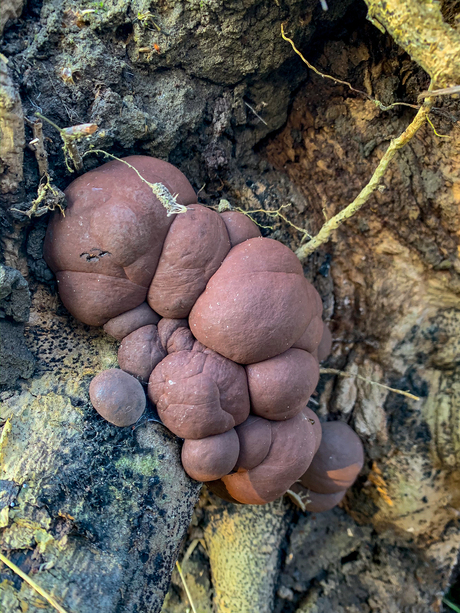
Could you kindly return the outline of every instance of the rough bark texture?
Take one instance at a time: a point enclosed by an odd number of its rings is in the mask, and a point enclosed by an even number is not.
[[[323,613],[330,611],[426,612],[439,609],[442,591],[447,588],[460,541],[457,525],[460,445],[458,438],[460,288],[458,159],[460,138],[450,118],[458,118],[458,107],[440,103],[441,110],[431,116],[437,130],[452,139],[438,139],[427,125],[391,165],[384,184],[361,213],[339,230],[331,244],[309,258],[304,271],[321,292],[334,337],[334,352],[327,366],[345,369],[416,393],[422,401],[412,402],[358,381],[324,376],[316,399],[322,419],[340,418],[354,425],[367,446],[364,473],[342,507],[323,516],[276,515],[271,507],[255,509],[217,505],[213,497],[203,497],[191,525],[184,574],[201,611],[211,611],[214,586],[218,595],[215,605],[228,610],[223,594],[235,587],[239,571],[253,579],[238,594],[238,610]],[[7,125],[21,125],[20,95],[26,117],[38,110],[61,126],[94,121],[100,130],[79,145],[82,151],[92,145],[116,155],[144,153],[169,159],[189,176],[205,204],[217,205],[222,197],[243,208],[272,210],[291,202],[284,214],[297,225],[316,233],[324,220],[349,203],[368,180],[388,141],[405,129],[414,111],[399,108],[384,114],[373,103],[309,74],[279,33],[282,20],[300,49],[323,71],[347,80],[388,105],[400,99],[413,103],[429,81],[404,53],[366,22],[363,3],[331,2],[326,14],[317,2],[232,1],[160,2],[112,0],[94,4],[47,0],[41,5],[30,2],[18,23],[8,26],[0,50],[8,59]],[[88,404],[90,377],[116,363],[116,346],[102,332],[79,325],[66,314],[55,295],[52,277],[41,256],[47,217],[30,220],[5,210],[12,206],[26,211],[36,196],[40,177],[33,152],[25,148],[23,181],[19,183],[22,148],[9,147],[12,163],[1,170],[9,184],[2,202],[2,263],[18,270],[28,282],[33,300],[24,342],[21,324],[2,306],[5,323],[16,330],[10,359],[12,388],[2,392],[2,551],[60,599],[70,612],[158,611],[197,493],[197,486],[185,477],[179,464],[178,444],[157,423],[145,421],[134,430],[119,430],[101,421]],[[11,612],[44,610],[44,602],[11,572],[1,568],[2,607]],[[58,132],[44,124],[51,179],[61,190],[76,176],[67,173]],[[291,226],[256,215],[265,233],[297,249],[301,238]],[[176,574],[164,611],[184,611],[187,600]],[[37,362],[34,378],[13,365],[25,344]],[[222,534],[239,534],[233,555],[242,565],[224,564],[227,542]],[[271,534],[270,551],[249,544],[253,520],[257,518],[257,538]],[[87,156],[85,170],[103,161]],[[277,581],[276,598],[271,610],[272,587]]]
[[[368,18],[378,27],[387,31],[399,45],[409,53],[413,60],[417,62],[432,78],[435,84],[441,87],[453,86],[460,82],[460,33],[456,27],[447,23],[444,17],[441,4],[430,0],[387,0],[383,3],[379,0],[365,0],[369,8]]]
[[[458,116],[458,104],[452,103],[431,116],[438,133],[451,135],[451,140],[438,138],[429,125],[394,159],[383,184],[363,211],[338,230],[330,244],[308,259],[305,270],[320,291],[334,339],[333,355],[326,364],[420,395],[421,401],[412,401],[358,380],[323,376],[314,407],[324,419],[341,419],[353,425],[365,442],[367,457],[364,472],[341,508],[320,516],[300,515],[292,521],[284,546],[284,562],[278,581],[274,611],[308,613],[359,611],[430,613],[438,610],[456,564],[460,538],[458,527],[458,469],[459,293],[459,132],[449,118]],[[324,221],[350,203],[369,178],[390,141],[404,130],[415,112],[400,109],[384,114],[372,103],[313,76],[295,98],[286,127],[258,151],[279,170],[254,173],[250,167],[229,179],[229,200],[250,209],[277,209],[282,203],[293,203],[284,212],[291,221],[315,234]],[[402,100],[415,103],[417,92],[427,88],[427,78],[387,39],[375,40],[375,30],[367,26],[338,40],[326,42],[316,62],[322,71],[347,80],[387,104]],[[196,550],[186,564],[190,585],[203,587],[199,577],[208,577],[203,552]],[[301,237],[282,222],[273,224],[272,235],[296,249]],[[174,577],[165,613],[180,611],[177,599],[179,584]],[[206,505],[199,512],[191,534],[214,520]],[[203,590],[194,592],[202,606]],[[246,600],[246,611],[251,611],[251,599]],[[256,214],[261,224],[268,219]]]
[[[24,119],[20,97],[8,70],[6,57],[0,57],[0,165],[1,193],[7,193],[16,191],[23,178],[23,150],[25,145],[24,126]]]
[[[247,613],[249,604],[255,612],[270,613],[273,609],[275,585],[280,563],[280,548],[288,523],[288,504],[280,500],[262,507],[252,506],[224,505],[220,504],[218,508],[210,511],[208,524],[204,534],[211,568],[214,591],[214,605],[217,610],[227,613]]]
[[[28,343],[37,358],[38,370],[31,384],[23,384],[14,392],[3,392],[2,418],[4,422],[1,441],[2,475],[1,547],[8,557],[37,580],[41,586],[54,595],[70,611],[159,611],[182,538],[200,488],[186,477],[180,466],[180,451],[177,442],[160,424],[149,420],[149,414],[135,428],[117,429],[97,416],[88,401],[88,384],[92,377],[103,369],[116,365],[116,344],[98,330],[89,331],[65,314],[57,315],[58,302],[45,290],[35,292],[27,334]],[[36,593],[5,569],[2,573],[2,608],[10,613],[34,609],[42,602]]]

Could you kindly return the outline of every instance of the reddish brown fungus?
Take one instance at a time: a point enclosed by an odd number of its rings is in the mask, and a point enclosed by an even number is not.
[[[45,240],[44,258],[57,276],[59,295],[71,314],[88,325],[104,325],[104,330],[121,342],[118,354],[120,369],[107,370],[92,379],[89,398],[98,412],[113,425],[126,426],[136,423],[146,407],[146,397],[140,381],[148,384],[148,394],[165,426],[184,441],[182,452],[183,467],[192,478],[209,482],[209,488],[227,500],[248,504],[264,504],[284,494],[290,488],[297,490],[307,509],[317,512],[335,506],[355,479],[364,461],[361,441],[349,427],[336,421],[321,425],[315,413],[305,406],[319,379],[319,362],[331,352],[331,334],[322,321],[322,301],[316,289],[304,278],[302,266],[290,249],[276,241],[261,237],[259,228],[246,216],[233,210],[220,214],[196,203],[196,195],[184,175],[170,164],[147,156],[133,156],[104,165],[79,177],[66,189],[67,216],[53,215]],[[170,217],[156,194],[159,186],[187,208],[186,212]]]
[[[109,369],[96,376],[91,382],[89,390],[90,399],[92,404],[96,410],[104,419],[117,426],[124,427],[129,426],[137,422],[145,410],[146,402],[145,394],[139,381],[124,371],[117,369]]]
[[[355,432],[345,423],[336,421],[322,424],[322,440],[312,463],[300,480],[303,486],[321,494],[330,494],[345,490],[353,484],[363,465],[364,459],[363,447],[361,441]]]

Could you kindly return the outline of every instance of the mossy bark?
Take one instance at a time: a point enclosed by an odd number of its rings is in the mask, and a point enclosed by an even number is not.
[[[273,609],[276,582],[281,560],[280,546],[287,528],[290,515],[290,507],[285,501],[279,500],[263,506],[222,505],[209,511],[207,528],[205,532],[205,540],[210,561],[213,585],[215,591],[214,600],[215,609],[220,613],[270,613]]]
[[[101,332],[80,326],[68,316],[57,317],[51,308],[58,305],[44,292],[37,292],[27,333],[29,345],[39,357],[39,376],[12,394],[5,393],[1,411],[4,422],[0,443],[1,461],[1,546],[4,553],[71,613],[122,611],[160,611],[181,540],[187,528],[200,486],[187,478],[180,465],[178,443],[161,425],[145,417],[135,428],[116,428],[103,421],[90,406],[87,389],[91,378],[100,371],[116,365],[116,344]],[[3,567],[1,589],[2,610],[12,612],[45,610],[47,605],[33,590],[7,569]]]

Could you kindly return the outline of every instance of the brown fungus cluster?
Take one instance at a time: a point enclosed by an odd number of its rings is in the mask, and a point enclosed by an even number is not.
[[[362,445],[354,432],[342,423],[321,424],[307,403],[319,380],[319,362],[329,354],[332,342],[329,330],[322,323],[322,302],[315,288],[304,278],[302,267],[295,255],[283,244],[260,236],[259,228],[245,215],[231,210],[221,214],[196,203],[196,194],[184,175],[169,163],[145,156],[130,156],[123,161],[112,161],[79,177],[66,189],[66,216],[54,215],[45,239],[45,259],[55,273],[62,302],[75,317],[89,325],[100,326],[120,342],[118,357],[119,367],[96,375],[90,386],[90,401],[101,416],[116,426],[132,426],[147,406],[144,385],[165,427],[183,440],[182,463],[187,473],[227,500],[248,504],[263,504],[282,496],[288,489],[301,488],[298,494],[313,500],[311,510],[324,510],[337,504],[360,470],[363,460]],[[153,189],[155,183],[187,211],[171,217]]]

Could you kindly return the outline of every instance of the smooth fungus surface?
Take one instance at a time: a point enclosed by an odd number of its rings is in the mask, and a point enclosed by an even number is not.
[[[131,156],[122,161],[112,161],[75,179],[66,190],[67,207],[65,217],[56,212],[48,226],[43,255],[56,276],[61,300],[73,316],[90,326],[99,326],[120,342],[118,354],[119,369],[111,369],[97,375],[90,384],[90,400],[101,417],[122,428],[136,423],[146,408],[146,394],[155,405],[163,424],[183,441],[182,464],[191,478],[206,482],[210,489],[226,500],[246,504],[263,504],[274,500],[290,489],[308,511],[323,511],[339,503],[363,466],[362,444],[350,427],[338,422],[322,423],[307,405],[319,379],[319,363],[331,353],[332,335],[322,320],[322,301],[316,289],[305,278],[301,264],[292,251],[280,242],[262,237],[259,229],[248,216],[234,210],[218,213],[198,203],[195,192],[185,176],[171,164],[148,156]],[[162,200],[167,197],[186,207],[185,212],[169,216]]]

